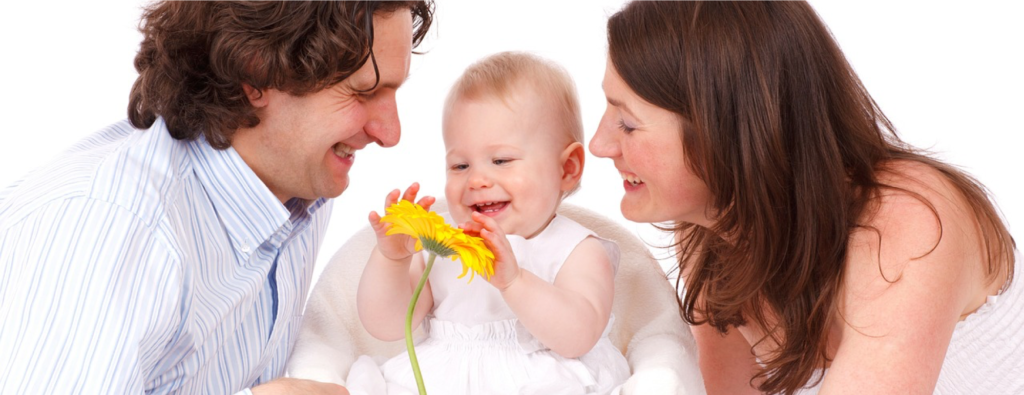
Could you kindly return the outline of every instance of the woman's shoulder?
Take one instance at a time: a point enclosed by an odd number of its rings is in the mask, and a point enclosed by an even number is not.
[[[979,295],[986,292],[985,257],[977,218],[967,199],[941,171],[925,163],[910,161],[893,161],[879,168],[878,181],[884,186],[875,192],[851,236],[847,250],[847,262],[844,274],[844,292],[847,302],[870,300],[874,303],[901,303],[909,306],[921,301],[931,303],[941,298],[955,307],[957,316],[969,309]],[[904,298],[915,298],[919,300],[908,301]]]
[[[978,235],[974,225],[976,221],[975,215],[967,199],[941,171],[925,163],[913,161],[893,161],[882,166],[877,173],[877,180],[882,186],[870,197],[866,209],[858,220],[851,239],[851,248],[860,247],[865,243],[872,245],[876,250],[880,247],[896,257],[908,258],[921,257],[937,250],[965,249],[970,250]],[[879,242],[896,245],[878,246]]]
[[[987,294],[994,293],[986,276],[985,255],[978,218],[964,193],[940,170],[924,162],[898,161],[889,163],[879,169],[877,180],[885,186],[874,192],[849,241],[833,329],[837,346],[825,386],[851,385],[867,377],[896,378],[888,372],[901,371],[900,379],[913,377],[922,387],[935,382],[957,323],[966,315],[981,305]],[[873,362],[886,361],[882,366]]]

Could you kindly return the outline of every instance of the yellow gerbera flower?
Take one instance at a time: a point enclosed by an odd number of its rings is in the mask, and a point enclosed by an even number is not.
[[[463,271],[458,278],[463,278],[467,273],[471,273],[470,283],[477,273],[482,275],[489,279],[494,272],[493,265],[494,255],[485,245],[482,238],[465,234],[463,230],[448,225],[441,216],[434,212],[425,210],[422,206],[406,200],[402,200],[392,205],[386,209],[386,215],[381,219],[381,223],[388,223],[392,225],[386,235],[404,234],[417,239],[415,247],[417,251],[425,249],[439,256],[461,260]]]
[[[385,215],[379,222],[392,224],[385,235],[404,234],[417,239],[415,249],[419,251],[426,249],[430,254],[418,284],[414,290],[407,312],[405,326],[405,337],[407,350],[417,386],[420,395],[426,395],[426,390],[415,353],[412,335],[412,319],[417,301],[431,270],[436,255],[460,260],[463,266],[463,271],[458,278],[464,277],[467,272],[473,273],[469,281],[472,282],[476,272],[488,278],[494,273],[493,267],[494,255],[485,245],[482,238],[465,234],[462,229],[452,227],[445,223],[443,218],[434,212],[428,212],[421,206],[405,199],[388,207]]]

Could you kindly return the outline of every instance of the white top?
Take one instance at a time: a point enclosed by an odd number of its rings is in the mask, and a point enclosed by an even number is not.
[[[435,262],[429,277],[434,303],[432,311],[424,320],[427,336],[416,344],[416,353],[428,393],[452,395],[467,394],[607,394],[629,377],[629,368],[624,356],[607,338],[612,322],[606,325],[604,334],[591,351],[577,359],[563,358],[543,345],[519,322],[498,291],[484,279],[478,276],[469,284],[470,274],[458,280],[462,267],[460,262],[439,258]],[[565,217],[556,216],[542,232],[529,240],[513,235],[507,236],[520,267],[549,282],[553,282],[564,262],[580,242],[589,237],[596,237],[592,231]],[[366,357],[357,361],[346,380],[351,394],[415,394],[415,386],[407,353],[403,352],[382,365],[378,372]],[[619,252],[614,242],[597,238],[605,245],[613,268],[617,268]]]
[[[1013,279],[997,296],[989,296],[987,302],[964,320],[957,323],[952,336],[935,389],[934,394],[955,395],[976,394],[981,395],[1024,394],[1024,282],[1024,268],[1021,264],[1021,255],[1018,250],[1015,255],[1016,266]],[[820,383],[815,387],[801,391],[800,395],[817,394],[820,389]]]
[[[434,305],[429,317],[470,326],[488,322],[517,318],[505,303],[499,291],[480,276],[470,282],[471,273],[460,279],[456,278],[463,271],[460,261],[437,259],[429,276],[433,297]],[[619,259],[619,250],[614,242],[598,238],[593,232],[579,224],[563,216],[556,216],[545,229],[529,240],[517,235],[506,235],[519,266],[546,281],[552,284],[565,261],[578,244],[591,235],[603,243],[608,253],[613,270],[617,270]]]

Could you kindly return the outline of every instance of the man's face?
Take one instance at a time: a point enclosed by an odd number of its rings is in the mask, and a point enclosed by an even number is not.
[[[376,77],[370,60],[346,80],[323,90],[302,96],[294,96],[282,91],[265,89],[261,98],[251,100],[259,110],[260,124],[253,128],[237,130],[231,145],[282,203],[294,197],[311,200],[323,197],[337,197],[348,187],[348,172],[353,164],[356,151],[373,142],[385,147],[395,146],[401,137],[395,94],[408,75],[412,46],[412,14],[407,10],[398,10],[392,13],[375,15],[373,50],[380,76],[379,84],[371,91],[361,93],[374,85]]]

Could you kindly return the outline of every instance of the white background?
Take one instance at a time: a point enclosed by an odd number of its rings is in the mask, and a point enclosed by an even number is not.
[[[834,34],[857,73],[907,142],[936,151],[940,158],[965,168],[990,189],[1019,241],[1024,223],[1024,189],[1021,184],[1024,101],[1024,50],[1024,7],[1018,2],[876,1],[815,1],[811,2]],[[380,209],[386,192],[418,180],[427,194],[444,195],[443,148],[440,136],[440,109],[449,85],[470,62],[492,53],[505,50],[525,50],[554,60],[566,67],[578,84],[586,133],[589,140],[605,107],[600,86],[605,64],[606,17],[621,7],[621,0],[584,1],[524,0],[509,2],[439,0],[435,24],[422,49],[430,53],[414,57],[411,77],[399,93],[399,111],[404,129],[400,145],[385,151],[375,146],[359,153],[351,175],[351,186],[335,203],[334,215],[318,263],[317,273],[349,235],[365,225],[367,212]],[[141,37],[136,29],[143,1],[122,0],[114,2],[9,2],[0,16],[0,75],[3,79],[0,101],[0,187],[8,185],[33,168],[55,158],[73,142],[126,116],[128,92],[136,76],[132,62]],[[588,155],[582,190],[570,199],[619,221],[655,246],[666,241],[649,225],[631,223],[622,219],[618,207],[622,192],[621,180],[609,161]],[[666,256],[662,249],[652,248],[658,258]]]

